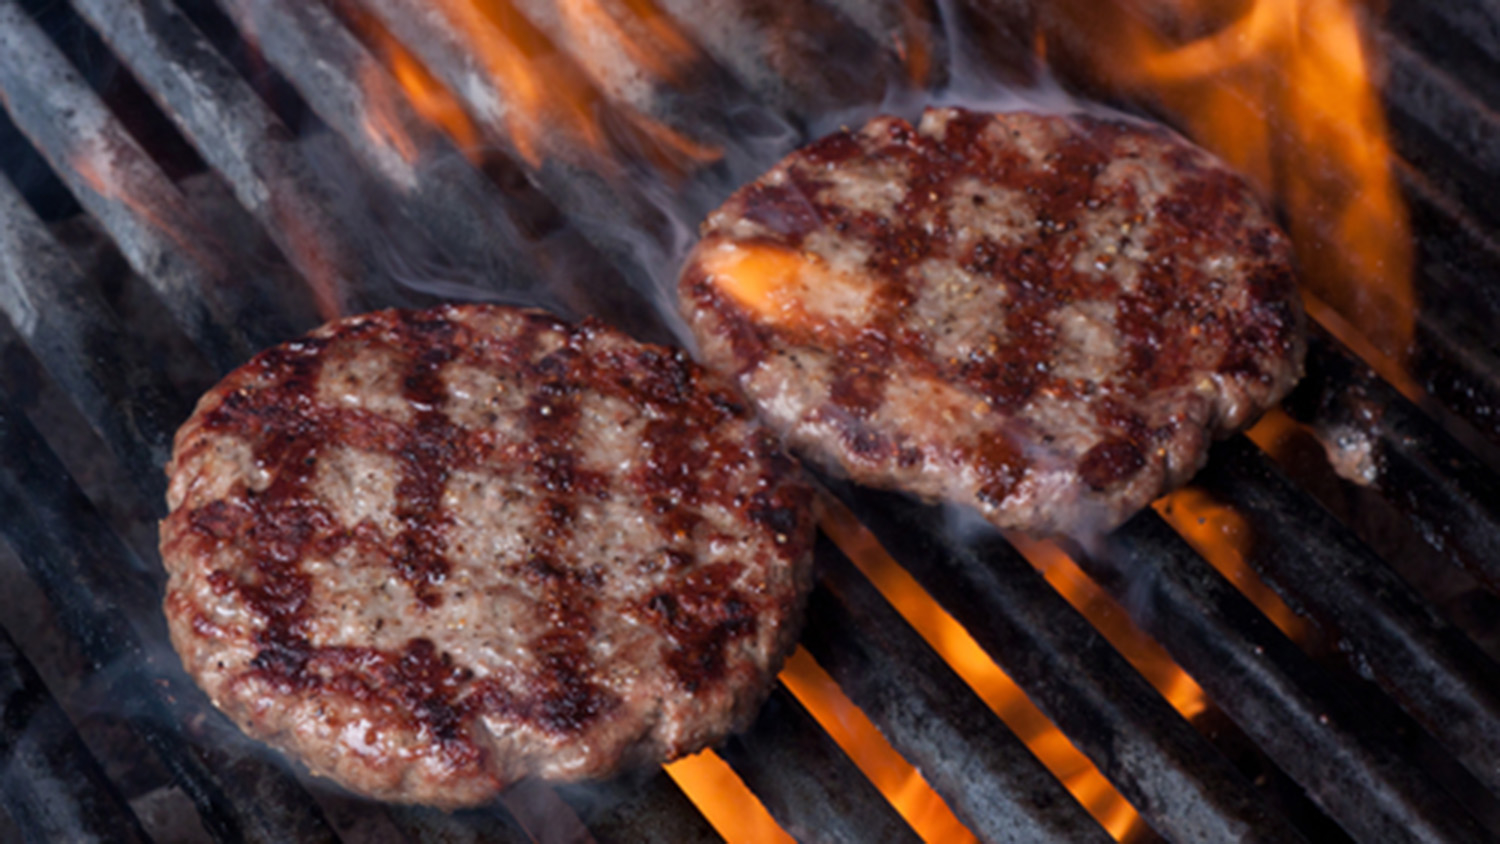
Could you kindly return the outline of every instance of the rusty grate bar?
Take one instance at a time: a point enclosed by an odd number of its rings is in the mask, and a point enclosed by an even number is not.
[[[966,539],[960,546],[945,534],[943,513],[887,493],[832,487],[880,542],[965,629],[1079,750],[1090,758],[1155,831],[1172,840],[1298,841],[1301,837],[1288,821],[1266,806],[1255,789],[1114,650],[1029,564],[997,534]]]
[[[38,841],[145,843],[149,840],[135,815],[108,779],[42,681],[3,626],[0,626],[0,760],[0,802],[26,838]]]
[[[816,550],[823,579],[811,598],[802,643],[897,749],[917,769],[966,826],[983,840],[1106,842],[1111,840],[1103,829],[925,641],[897,613],[831,541],[821,536]]]
[[[1246,557],[1259,574],[1295,610],[1309,615],[1337,639],[1360,673],[1373,679],[1491,790],[1500,793],[1500,694],[1495,682],[1500,670],[1472,642],[1446,622],[1384,563],[1319,504],[1294,485],[1249,441],[1239,437],[1218,445],[1196,483],[1216,497],[1235,506],[1256,532],[1257,548]]]

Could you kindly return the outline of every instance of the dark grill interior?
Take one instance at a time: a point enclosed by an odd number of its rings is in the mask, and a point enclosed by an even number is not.
[[[241,736],[184,677],[166,641],[154,544],[171,436],[198,391],[260,349],[313,326],[319,315],[460,297],[538,304],[572,315],[597,314],[651,340],[672,337],[660,292],[696,218],[843,108],[870,107],[920,59],[939,88],[951,66],[1013,82],[1032,79],[1031,44],[1041,28],[1067,81],[1068,33],[1051,31],[1046,4],[822,0],[798,3],[662,0],[648,5],[697,42],[686,86],[634,85],[629,53],[604,57],[562,25],[550,1],[510,0],[512,23],[551,45],[547,119],[568,120],[563,93],[591,68],[602,93],[582,105],[611,134],[611,152],[516,123],[474,162],[409,107],[389,70],[407,50],[478,116],[516,116],[514,97],[423,4],[399,0],[71,0],[70,4],[0,0],[0,310],[0,519],[8,549],[0,564],[0,840],[182,840],[555,841],[717,840],[718,834],[665,772],[591,787],[518,786],[496,807],[454,814],[366,803],[306,777]],[[1246,562],[1316,633],[1294,642],[1154,510],[1070,557],[1202,686],[1212,706],[1188,721],[1010,543],[987,531],[957,539],[942,510],[824,479],[832,491],[1142,815],[1137,840],[1480,841],[1500,834],[1500,446],[1500,145],[1500,7],[1396,1],[1366,17],[1367,38],[1388,63],[1381,88],[1416,241],[1417,320],[1409,371],[1423,394],[1414,404],[1326,328],[1314,326],[1307,378],[1284,405],[1297,430],[1278,461],[1242,435],[1219,445],[1195,486],[1242,516],[1254,539]],[[1109,834],[827,539],[803,645],[980,840],[1105,841]],[[790,691],[779,688],[753,727],[718,751],[782,827],[800,840],[898,841],[916,834]],[[1330,471],[1315,438],[1368,450],[1379,477],[1361,486]],[[651,140],[632,112],[724,154],[704,166]]]

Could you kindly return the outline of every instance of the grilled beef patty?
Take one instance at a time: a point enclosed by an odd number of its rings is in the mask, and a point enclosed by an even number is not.
[[[672,350],[642,344],[596,324],[569,325],[540,313],[488,306],[453,306],[418,312],[392,310],[346,319],[261,354],[206,395],[177,435],[160,550],[171,578],[165,603],[173,641],[189,673],[246,732],[286,749],[313,770],[373,798],[455,807],[480,803],[523,775],[566,780],[606,776],[627,765],[653,764],[703,748],[749,720],[792,644],[811,577],[810,491],[732,386]]]
[[[858,132],[840,131],[788,156],[709,217],[679,280],[680,301],[707,364],[734,377],[797,452],[866,484],[972,505],[998,526],[1040,535],[1105,531],[1197,472],[1210,441],[1249,424],[1299,378],[1304,349],[1303,320],[1286,239],[1249,186],[1222,163],[1165,129],[1084,116],[990,115],[949,108],[929,110],[916,128],[896,117],[876,118]]]

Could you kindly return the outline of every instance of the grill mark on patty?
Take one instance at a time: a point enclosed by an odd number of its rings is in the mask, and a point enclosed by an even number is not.
[[[441,408],[447,396],[440,369],[455,357],[455,324],[448,320],[403,312],[397,323],[399,347],[411,356],[408,370],[403,380],[403,395],[416,410],[406,442],[396,455],[401,465],[402,476],[395,489],[397,505],[394,515],[405,524],[393,541],[393,561],[398,575],[413,591],[420,602],[429,607],[440,605],[442,598],[437,589],[444,581],[451,567],[445,555],[444,529],[452,520],[442,505],[442,496],[451,471],[474,464],[473,458],[461,451],[465,436]]]
[[[653,375],[646,391],[656,405],[684,411],[663,414],[647,423],[643,435],[645,458],[631,480],[636,491],[648,502],[667,555],[686,577],[677,574],[671,584],[645,600],[637,612],[671,642],[664,659],[680,685],[690,693],[722,677],[729,640],[754,633],[756,621],[753,616],[736,615],[732,622],[720,617],[724,606],[760,609],[733,585],[733,577],[721,577],[714,583],[722,590],[721,603],[696,599],[702,595],[698,588],[705,571],[698,563],[692,538],[701,521],[700,511],[706,503],[725,504],[725,489],[705,488],[698,482],[706,466],[731,464],[736,458],[733,445],[716,432],[734,403],[696,395],[685,389],[690,376],[686,357],[677,352],[668,360],[651,360],[648,369]]]
[[[876,308],[853,341],[901,332],[915,266],[933,254],[951,249],[952,229],[947,210],[955,180],[969,177],[1026,194],[1036,226],[1035,234],[1013,248],[980,239],[960,261],[969,272],[1005,284],[1014,296],[1005,306],[1005,336],[957,361],[932,360],[923,342],[893,345],[891,357],[912,369],[963,382],[998,408],[1018,408],[1041,390],[1067,395],[1074,386],[1046,371],[1057,339],[1048,318],[1062,304],[1114,297],[1119,289],[1115,278],[1084,277],[1071,269],[1084,240],[1076,234],[1082,215],[1108,204],[1135,211],[1134,223],[1144,222],[1134,188],[1128,184],[1101,192],[1096,179],[1112,159],[1139,156],[1118,146],[1133,132],[1161,136],[1162,132],[1079,116],[1072,119],[1076,129],[1056,138],[1040,168],[1013,149],[997,147],[980,136],[994,122],[991,115],[955,110],[940,140],[919,134],[905,121],[891,120],[879,140],[869,141],[845,129],[797,153],[812,165],[838,164],[859,155],[906,162],[911,188],[889,218],[821,201],[813,167],[790,167],[785,178],[800,189],[759,194],[756,209],[761,218],[804,219],[809,196],[817,218],[843,236],[868,242],[873,253],[865,268],[881,277],[881,292],[896,306]],[[1145,290],[1122,297],[1122,332],[1130,343],[1129,371],[1156,388],[1178,383],[1191,363],[1163,320],[1166,309],[1199,312],[1215,290],[1192,265],[1204,224],[1228,238],[1240,221],[1232,210],[1244,197],[1243,183],[1231,173],[1199,166],[1197,155],[1185,150],[1172,154],[1178,169],[1191,175],[1156,202]],[[1247,371],[1268,338],[1283,349],[1290,347],[1295,321],[1283,306],[1257,327],[1233,330],[1205,319],[1224,351],[1226,371]],[[744,328],[744,315],[714,292],[714,308],[734,336],[737,358],[764,359],[764,335]],[[879,388],[854,386],[861,373],[847,368],[835,383],[834,404],[865,417],[879,407],[867,398]],[[771,242],[796,249],[808,231],[772,231]],[[793,329],[777,326],[797,343],[830,326]],[[927,229],[916,222],[927,208],[936,211]],[[855,433],[847,437],[854,446],[869,443],[869,434]],[[1295,287],[1277,283],[1280,292]]]
[[[279,689],[306,689],[313,680],[306,668],[316,649],[308,642],[304,625],[311,585],[299,562],[320,541],[329,544],[328,530],[337,522],[326,508],[312,502],[309,489],[326,429],[313,397],[322,362],[323,341],[305,340],[264,352],[251,365],[256,373],[273,379],[271,388],[230,393],[205,419],[204,428],[210,431],[244,430],[254,425],[275,433],[255,441],[254,461],[272,476],[271,484],[260,493],[241,486],[230,500],[212,503],[190,515],[191,528],[215,545],[231,541],[249,552],[256,579],[237,583],[220,571],[211,576],[216,589],[233,589],[265,622],[254,637],[259,650],[250,666]]]
[[[1083,455],[1079,468],[1080,476],[1091,488],[1101,491],[1107,489],[1138,471],[1144,464],[1144,457],[1138,447],[1126,438],[1110,438],[1096,445]]]
[[[284,692],[358,688],[368,697],[371,672],[442,745],[449,757],[471,758],[478,750],[450,726],[473,706],[456,697],[460,687],[448,684],[445,699],[408,688],[409,670],[426,659],[422,640],[409,641],[406,653],[312,646],[304,630],[311,583],[298,564],[306,556],[330,557],[355,538],[323,507],[308,504],[318,456],[334,431],[354,431],[352,440],[394,455],[402,466],[395,514],[405,525],[386,547],[366,550],[386,557],[423,606],[440,606],[438,587],[447,575],[443,526],[452,519],[441,506],[443,490],[451,472],[477,464],[480,450],[440,409],[446,396],[439,370],[457,356],[453,322],[400,312],[386,339],[411,360],[403,381],[403,396],[417,409],[412,424],[393,430],[365,412],[319,405],[314,399],[325,341],[307,341],[267,351],[250,366],[270,387],[233,393],[205,419],[205,430],[235,432],[252,423],[281,433],[256,441],[255,460],[274,480],[266,491],[213,502],[188,515],[194,531],[218,544],[235,537],[253,554],[258,582],[229,584],[266,623],[255,638],[260,650],[251,662],[256,676]],[[552,630],[533,646],[550,678],[534,685],[525,699],[508,701],[505,710],[553,732],[578,730],[617,701],[587,678],[593,668],[577,645],[588,637],[586,591],[567,584],[550,589],[544,605]],[[537,442],[545,443],[533,464],[544,487],[565,496],[581,489],[599,489],[601,477],[575,468],[577,457],[569,448],[578,413],[564,379],[544,384],[527,415]],[[563,546],[572,503],[564,496],[543,501],[554,541]],[[530,320],[509,354],[524,357],[544,330],[572,329],[549,319]],[[551,356],[529,367],[534,375],[562,372]]]
[[[726,652],[733,642],[755,633],[762,604],[733,585],[745,569],[740,563],[722,563],[716,565],[697,568],[669,589],[658,591],[642,602],[641,614],[670,638],[676,648],[667,654],[667,662],[686,692],[692,693],[723,676],[726,665]]]
[[[528,438],[536,450],[531,469],[546,494],[537,507],[542,535],[522,567],[521,576],[541,592],[536,610],[543,632],[528,645],[541,671],[528,682],[529,703],[513,704],[514,710],[556,735],[579,730],[619,705],[619,697],[596,683],[597,672],[587,648],[594,635],[594,597],[603,576],[597,572],[579,571],[564,567],[559,561],[572,548],[578,496],[603,494],[607,481],[599,474],[583,468],[576,447],[580,411],[576,396],[590,374],[581,370],[592,362],[579,348],[592,329],[592,324],[569,331],[565,345],[529,367],[531,376],[541,380],[522,414]]]
[[[819,210],[796,183],[787,185],[757,185],[750,190],[746,197],[746,216],[786,239],[792,245],[800,245],[804,235],[819,223]]]
[[[750,411],[730,389],[712,386],[683,353],[625,344],[598,354],[596,322],[574,327],[543,315],[525,314],[502,336],[468,336],[469,326],[438,311],[415,314],[391,311],[340,324],[334,333],[267,351],[236,373],[218,402],[200,412],[197,432],[181,443],[177,462],[211,447],[216,434],[245,441],[271,485],[258,493],[239,483],[222,498],[173,513],[183,531],[162,551],[179,566],[224,565],[206,574],[215,594],[236,597],[256,620],[245,626],[217,624],[178,592],[168,595],[168,611],[204,640],[248,638],[256,654],[227,678],[229,696],[344,696],[365,705],[374,730],[401,729],[420,736],[452,770],[486,771],[487,751],[474,734],[474,719],[494,715],[561,738],[583,733],[621,706],[589,656],[606,571],[574,545],[580,502],[616,494],[674,500],[661,519],[662,546],[648,556],[669,559],[674,577],[653,592],[677,607],[670,619],[632,604],[621,608],[646,620],[664,636],[659,664],[685,688],[703,689],[721,679],[736,654],[730,649],[758,631],[757,613],[787,613],[785,586],[766,594],[764,580],[741,587],[723,572],[701,575],[691,542],[669,543],[666,537],[695,532],[702,507],[723,506],[746,528],[771,536],[776,548],[734,570],[763,572],[810,552],[807,512],[811,494],[768,431],[743,429]],[[540,495],[537,543],[514,576],[535,591],[538,632],[523,648],[535,658],[533,668],[495,668],[482,680],[423,635],[389,648],[313,644],[313,621],[323,622],[303,560],[327,560],[352,546],[358,559],[390,565],[421,607],[440,608],[451,563],[444,554],[452,515],[443,508],[444,489],[452,473],[498,461],[495,465],[529,476]],[[614,480],[587,467],[578,445],[579,399],[588,393],[614,397],[662,418],[682,414],[685,424],[661,424],[647,445],[656,475]],[[333,447],[358,449],[396,460],[394,538],[370,521],[342,525],[313,490],[320,455]],[[407,367],[396,384],[412,413],[401,422],[363,408],[319,403],[317,388],[330,345],[386,345]],[[518,443],[487,429],[464,431],[446,415],[445,367],[454,362],[506,373],[529,390]],[[759,461],[753,495],[740,484],[700,484],[694,472],[740,473],[749,461]],[[329,704],[328,725],[339,728],[336,702]],[[562,348],[542,356],[543,339]]]
[[[798,151],[732,199],[704,227],[701,255],[730,244],[814,252],[809,261],[863,252],[871,303],[855,314],[780,316],[741,306],[704,277],[703,261],[690,258],[681,279],[684,307],[713,364],[731,372],[773,407],[793,439],[865,481],[885,486],[915,475],[915,467],[959,464],[976,472],[955,495],[996,511],[1040,461],[1050,473],[1065,468],[1085,490],[1118,490],[1150,464],[1157,472],[1177,423],[1139,421],[1145,403],[1180,402],[1211,373],[1241,408],[1260,404],[1257,394],[1284,391],[1298,366],[1300,318],[1286,244],[1241,177],[1164,129],[1084,116],[993,115],[943,108],[921,133],[899,118],[878,118],[856,133],[844,130]],[[933,410],[959,429],[956,443],[930,436],[913,446],[910,425],[890,417],[887,385],[900,378],[955,386],[974,400],[974,419],[946,419],[955,403]],[[1098,433],[1085,442],[1112,443],[1085,462],[1071,438],[1005,422],[1044,406]],[[1054,366],[1066,354],[1057,314],[1066,312],[1100,320],[1100,356]],[[785,404],[818,392],[778,386],[804,355],[830,360],[821,378],[827,397],[805,407]],[[961,311],[963,289],[1002,289],[989,324]],[[1140,408],[1130,425],[1102,402],[1111,397]],[[910,306],[926,302],[960,327],[922,322],[932,311]],[[954,284],[959,292],[950,300],[927,284]],[[906,190],[889,197],[893,170]],[[922,478],[924,496],[946,483]],[[871,212],[861,190],[886,207]],[[1022,441],[1005,444],[1014,427]]]

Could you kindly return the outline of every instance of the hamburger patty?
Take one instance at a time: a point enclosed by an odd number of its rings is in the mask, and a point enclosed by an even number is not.
[[[800,453],[861,483],[974,506],[996,525],[1042,535],[1109,530],[1163,492],[1184,483],[1203,463],[1209,441],[1245,426],[1286,393],[1301,373],[1303,321],[1287,241],[1249,186],[1222,163],[1165,129],[1084,116],[992,115],[947,108],[928,110],[917,128],[894,116],[877,118],[857,132],[841,131],[793,153],[710,215],[679,279],[680,302],[707,365],[735,376],[769,422]]]
[[[208,393],[176,437],[160,550],[171,577],[165,602],[172,638],[189,673],[246,732],[286,749],[315,772],[375,798],[455,807],[480,803],[524,775],[563,780],[606,776],[627,765],[658,763],[713,743],[752,717],[793,642],[811,577],[810,489],[731,385],[672,350],[641,344],[597,324],[568,325],[542,313],[478,305],[376,313],[338,321],[258,356]]]

